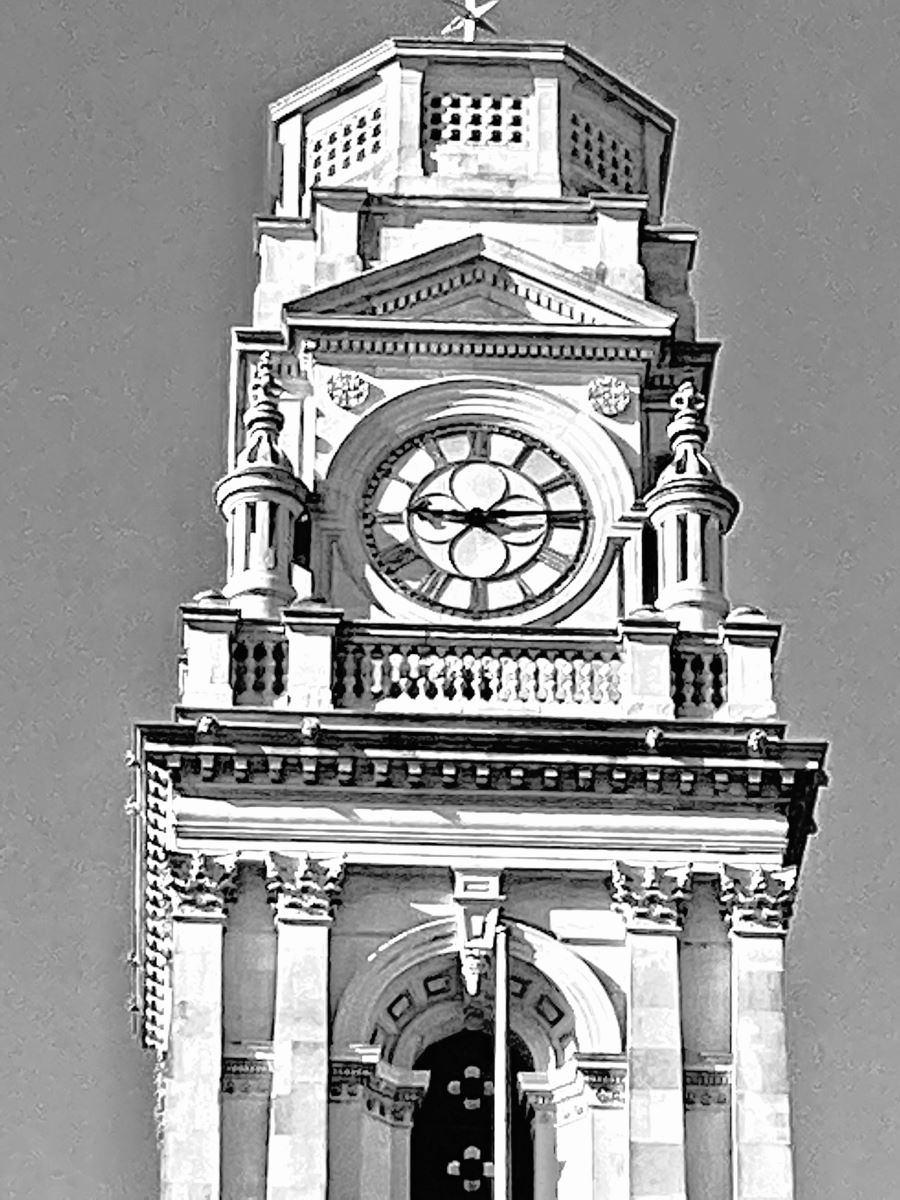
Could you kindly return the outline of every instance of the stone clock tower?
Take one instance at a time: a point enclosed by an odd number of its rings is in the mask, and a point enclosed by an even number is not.
[[[690,287],[696,232],[664,223],[674,119],[588,58],[564,44],[391,39],[271,105],[267,213],[256,220],[259,275],[252,326],[233,331],[227,471],[215,488],[228,542],[223,585],[183,606],[178,702],[171,722],[141,725],[135,741],[136,1006],[143,1043],[156,1054],[162,1198],[180,1200],[786,1200],[794,1196],[782,979],[784,940],[823,769],[825,746],[788,740],[771,683],[780,627],[725,598],[724,544],[739,507],[705,452],[716,344],[697,339]]]

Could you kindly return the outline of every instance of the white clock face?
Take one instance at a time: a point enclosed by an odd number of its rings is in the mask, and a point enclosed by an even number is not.
[[[583,562],[593,521],[584,487],[565,459],[535,438],[518,430],[473,423],[439,426],[408,439],[381,462],[369,480],[363,496],[363,531],[368,554],[379,575],[396,591],[433,610],[480,619],[523,612],[549,599],[563,588]]]

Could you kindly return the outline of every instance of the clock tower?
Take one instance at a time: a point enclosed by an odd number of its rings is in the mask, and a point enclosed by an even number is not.
[[[723,547],[740,507],[706,453],[717,344],[697,338],[690,283],[697,233],[664,221],[674,118],[592,60],[565,44],[391,39],[269,106],[268,210],[255,220],[259,273],[251,326],[233,330],[226,471],[215,490],[228,545],[222,585],[183,606],[178,700],[171,722],[141,724],[135,742],[135,1007],[143,1044],[155,1054],[163,1200],[793,1200],[783,977],[784,942],[824,764],[825,745],[789,739],[772,690],[779,625],[726,599]],[[470,4],[458,30],[473,38],[482,11]]]

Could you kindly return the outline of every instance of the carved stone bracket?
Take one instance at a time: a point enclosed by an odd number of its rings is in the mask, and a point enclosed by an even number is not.
[[[458,910],[460,970],[466,994],[471,997],[478,996],[493,954],[503,897],[500,888],[500,872],[461,870],[454,870],[454,899]]]
[[[637,866],[616,862],[613,867],[610,889],[614,908],[624,916],[630,929],[679,930],[682,926],[691,889],[691,865],[673,867]]]
[[[222,919],[235,894],[236,855],[219,856],[193,852],[170,851],[167,856],[167,880],[172,902],[172,916],[183,919]]]
[[[797,885],[798,871],[796,866],[774,869],[759,867],[746,868],[726,864],[722,867],[719,879],[720,900],[724,919],[732,932],[751,934],[756,933],[781,934],[785,932],[793,911]]]
[[[269,899],[274,908],[277,920],[302,921],[327,921],[332,919],[340,898],[345,869],[344,858],[316,859],[308,854],[292,855],[270,852],[266,857],[266,886]]]
[[[684,1066],[684,1084],[685,1106],[688,1111],[721,1111],[729,1109],[731,1104],[731,1071],[726,1065],[708,1065]]]
[[[626,1100],[627,1068],[626,1064],[606,1061],[578,1055],[576,1059],[580,1073],[585,1082],[589,1101],[592,1107],[617,1109],[624,1108]]]

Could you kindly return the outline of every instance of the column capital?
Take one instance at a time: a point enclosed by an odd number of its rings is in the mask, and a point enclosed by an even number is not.
[[[799,871],[796,866],[772,869],[759,866],[743,867],[723,863],[719,878],[719,892],[722,914],[731,933],[739,935],[765,935],[784,936],[793,911]]]
[[[210,855],[197,851],[188,852],[168,851],[166,867],[166,882],[172,904],[172,914],[175,919],[201,921],[205,920],[222,921],[228,905],[233,901],[236,890],[237,855]]]
[[[635,865],[616,861],[613,865],[610,887],[614,909],[625,917],[630,932],[678,933],[682,926],[691,889],[692,865],[674,866]]]
[[[276,922],[303,922],[330,923],[340,899],[345,869],[344,858],[315,859],[306,852],[298,855],[269,852],[265,858],[267,895],[274,909]]]

